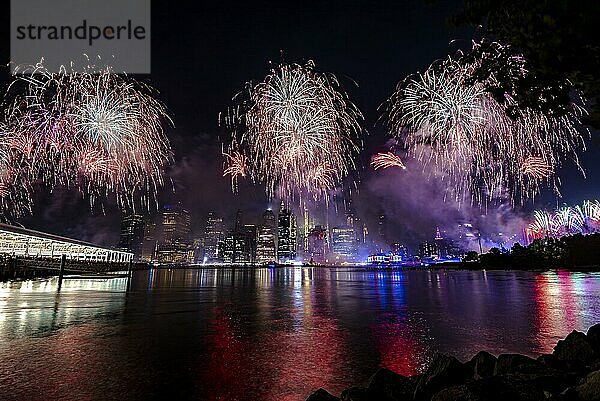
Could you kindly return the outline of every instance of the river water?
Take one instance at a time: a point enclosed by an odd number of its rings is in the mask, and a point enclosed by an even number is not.
[[[369,271],[362,269],[340,268],[220,269],[158,270],[136,272],[128,285],[126,279],[96,280],[66,280],[58,293],[56,279],[0,283],[0,400],[231,400],[300,401],[320,386],[334,393],[363,381],[380,365],[409,376],[422,370],[436,352],[445,352],[465,361],[481,349],[496,353],[516,352],[532,355],[551,352],[555,342],[574,329],[583,330],[600,321],[600,273],[424,270]]]

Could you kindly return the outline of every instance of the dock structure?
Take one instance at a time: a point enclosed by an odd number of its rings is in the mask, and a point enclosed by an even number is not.
[[[133,253],[113,248],[101,246],[78,240],[6,224],[0,223],[0,255],[19,258],[52,259],[59,261],[64,257],[68,261],[106,263],[130,263],[133,259]]]

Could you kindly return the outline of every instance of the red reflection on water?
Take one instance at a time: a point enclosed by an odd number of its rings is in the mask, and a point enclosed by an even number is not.
[[[420,344],[409,334],[407,324],[401,323],[383,323],[371,327],[371,331],[381,362],[381,366],[405,376],[411,376],[419,373],[419,369],[423,367],[425,363],[425,348]]]
[[[212,351],[208,358],[207,367],[204,371],[207,377],[200,379],[201,386],[200,393],[212,400],[237,400],[242,398],[247,387],[244,381],[243,372],[248,372],[250,367],[246,358],[252,352],[251,343],[235,337],[233,325],[230,319],[217,310],[217,316],[212,322],[212,333],[207,336],[207,341],[212,344]]]
[[[562,338],[570,332],[580,326],[579,322],[580,312],[580,306],[575,295],[575,279],[572,272],[562,271],[556,272],[549,272],[535,276],[534,292],[535,306],[535,312],[538,317],[534,320],[537,325],[537,339],[541,352],[546,353],[551,353],[557,340]]]
[[[418,373],[420,369],[426,364],[425,347],[419,343],[415,334],[416,327],[403,320],[405,315],[401,310],[405,305],[405,279],[402,271],[386,272],[377,272],[373,272],[373,284],[379,303],[378,307],[383,309],[390,308],[394,311],[382,316],[382,321],[375,323],[369,327],[380,359],[380,365],[401,375],[410,376]]]
[[[306,398],[308,390],[314,390],[320,387],[324,387],[333,392],[339,392],[346,386],[340,386],[341,375],[346,357],[341,339],[339,330],[331,320],[324,318],[318,318],[318,327],[314,327],[301,336],[283,332],[276,333],[265,346],[268,352],[277,356],[269,360],[268,369],[273,375],[274,386],[267,395],[266,400],[301,400]]]
[[[271,329],[263,332],[256,337],[247,336],[242,328],[229,318],[223,308],[215,308],[215,318],[211,324],[207,345],[213,349],[207,361],[198,361],[201,365],[199,383],[201,395],[211,400],[238,400],[295,401],[305,399],[313,391],[321,387],[338,394],[351,383],[352,378],[344,375],[348,356],[345,339],[334,319],[319,311],[312,302],[311,291],[307,288],[299,299],[297,307],[293,309],[286,323],[273,322]],[[265,326],[271,324],[265,320]]]

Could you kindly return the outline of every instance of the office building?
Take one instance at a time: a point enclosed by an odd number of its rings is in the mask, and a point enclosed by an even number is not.
[[[351,227],[334,227],[332,230],[332,252],[337,256],[341,257],[346,260],[353,260],[356,255],[357,246],[356,245],[355,229]]]
[[[223,255],[223,260],[225,263],[238,264],[253,264],[256,260],[257,238],[257,226],[250,224],[243,224],[243,214],[241,210],[237,210],[233,229],[225,236]]]
[[[422,260],[435,260],[439,258],[438,248],[435,242],[429,241],[425,241],[419,245],[419,255]]]
[[[387,233],[387,219],[384,213],[380,213],[378,218],[377,237],[376,242],[378,249],[379,247],[379,252],[388,252]]]
[[[204,244],[203,261],[207,263],[223,261],[223,256],[219,251],[219,244],[223,242],[225,237],[225,233],[223,219],[214,212],[209,212],[207,218],[204,239]]]
[[[326,257],[328,249],[327,248],[327,231],[323,226],[318,225],[310,230],[308,238],[309,238],[308,245],[308,254],[310,262],[319,263],[325,262]]]
[[[276,235],[277,225],[274,213],[269,209],[264,212],[262,225],[258,228],[257,249],[257,253],[256,257],[257,263],[268,263],[276,261]]]
[[[277,254],[278,260],[282,262],[295,259],[297,254],[297,231],[296,218],[292,211],[286,208],[283,208],[283,203],[278,215],[278,233]]]
[[[142,253],[142,249],[144,238],[145,221],[143,216],[134,214],[123,216],[121,226],[120,239],[118,247],[134,254],[133,258],[137,261],[141,259]]]
[[[157,243],[157,224],[153,221],[147,221],[145,225],[144,231],[143,242],[141,252],[141,260],[147,262],[151,262],[155,261],[155,254]]]
[[[252,264],[256,262],[257,247],[258,227],[253,224],[244,224],[242,228],[242,232],[245,236],[247,257],[248,261]]]
[[[189,212],[179,206],[165,206],[160,218],[160,226],[158,227],[157,244],[155,255],[155,260],[160,263],[193,263],[194,252],[190,237],[191,227],[191,216]]]

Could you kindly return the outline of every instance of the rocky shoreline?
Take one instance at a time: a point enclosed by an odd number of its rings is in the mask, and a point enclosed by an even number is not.
[[[454,357],[438,354],[424,373],[416,376],[406,377],[382,368],[375,372],[364,386],[351,387],[343,391],[339,397],[329,394],[325,389],[320,389],[311,394],[306,401],[496,401],[532,401],[537,400],[560,401],[585,401],[600,400],[600,323],[589,328],[587,334],[576,331],[571,332],[565,339],[558,341],[552,354],[544,354],[535,359],[519,354],[502,354],[496,357],[482,350],[469,361],[462,363]]]

